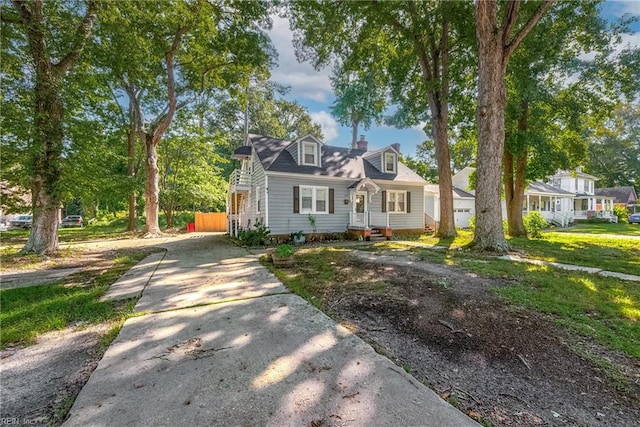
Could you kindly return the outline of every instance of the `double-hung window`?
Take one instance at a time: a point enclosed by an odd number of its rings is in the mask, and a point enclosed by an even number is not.
[[[395,153],[390,152],[386,152],[385,154],[384,152],[384,172],[387,173],[396,173],[396,171],[397,157]]]
[[[311,213],[324,214],[328,213],[328,198],[329,194],[328,187],[300,186],[300,213]]]
[[[406,191],[387,191],[387,211],[391,213],[407,213],[406,206]]]
[[[302,142],[302,165],[317,166],[319,165],[318,158],[318,144],[310,142]]]

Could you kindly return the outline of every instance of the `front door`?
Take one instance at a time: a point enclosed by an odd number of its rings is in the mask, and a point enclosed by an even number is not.
[[[355,219],[355,223],[354,225],[363,227],[367,226],[366,222],[367,210],[367,192],[357,192],[355,196],[354,215]]]

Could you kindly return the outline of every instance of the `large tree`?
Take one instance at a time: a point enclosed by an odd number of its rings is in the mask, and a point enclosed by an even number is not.
[[[509,58],[550,7],[554,1],[532,2],[521,8],[523,2],[519,0],[500,2],[496,0],[481,0],[476,2],[476,31],[478,63],[478,98],[477,103],[478,153],[476,175],[476,223],[472,245],[479,250],[505,252],[510,248],[504,236],[501,209],[501,181],[502,161],[504,150],[506,93],[505,76]]]
[[[607,51],[613,34],[599,12],[599,0],[576,3],[562,2],[546,14],[514,53],[507,68],[507,95],[503,176],[507,212],[508,234],[512,236],[526,236],[522,217],[525,188],[530,181],[544,178],[560,168],[564,169],[577,166],[586,153],[586,140],[583,136],[590,111],[598,110],[605,111],[607,102],[611,102],[584,79],[581,74],[582,68],[576,58],[583,54]]]
[[[32,127],[29,137],[30,152],[32,156],[30,170],[30,187],[32,198],[33,222],[29,238],[22,251],[40,254],[50,254],[56,252],[58,245],[57,229],[58,223],[58,210],[61,205],[60,176],[65,137],[64,130],[64,106],[61,95],[67,74],[77,63],[90,37],[98,12],[97,1],[77,2],[45,2],[41,0],[26,1],[14,0],[12,4],[13,8],[3,7],[1,12],[2,22],[17,28],[21,37],[7,41],[10,49],[26,49],[30,62],[23,65],[23,72],[32,76],[33,94]]]
[[[622,104],[615,111],[614,116],[598,126],[590,139],[588,148],[589,154],[586,166],[590,173],[599,176],[598,187],[633,186],[640,192],[640,106],[632,104]]]
[[[332,115],[336,118],[341,125],[352,127],[352,146],[355,150],[360,124],[367,130],[373,122],[381,122],[386,105],[386,91],[381,86],[381,82],[376,81],[377,75],[373,72],[365,70],[357,72],[344,72],[336,68],[332,77],[332,85],[336,98],[331,108]]]
[[[264,29],[271,24],[268,18],[269,4],[256,1],[228,1],[212,2],[201,0],[150,1],[142,3],[125,0],[109,4],[101,24],[103,51],[103,67],[107,68],[128,100],[127,107],[131,118],[129,145],[133,131],[145,146],[146,182],[145,187],[146,231],[148,236],[160,235],[158,219],[159,204],[158,145],[170,127],[177,112],[207,92],[222,89],[233,92],[245,87],[251,75],[258,73],[267,74],[273,52]]]
[[[468,50],[472,38],[468,33],[470,12],[469,3],[437,1],[429,2],[351,2],[329,1],[325,2],[292,2],[290,8],[298,59],[312,61],[317,68],[333,63],[345,76],[362,71],[372,75],[377,87],[380,81],[391,94],[391,100],[400,106],[396,122],[408,126],[428,121],[435,145],[441,198],[440,224],[437,234],[443,237],[456,235],[453,211],[453,199],[448,136],[452,91],[464,86],[464,65],[470,56]],[[452,68],[460,72],[452,73]]]

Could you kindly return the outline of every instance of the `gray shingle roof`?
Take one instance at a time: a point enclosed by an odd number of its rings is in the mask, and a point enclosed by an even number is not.
[[[559,195],[569,195],[573,196],[575,194],[570,192],[550,185],[539,181],[533,181],[528,186],[528,190],[531,192],[552,194]]]
[[[424,179],[402,163],[398,162],[398,174],[383,173],[378,170],[368,161],[362,158],[365,151],[326,145],[321,146],[321,167],[298,165],[296,159],[285,149],[293,142],[291,141],[251,134],[249,139],[266,171],[281,172],[331,177],[350,178],[356,180],[368,177],[375,180],[383,180],[404,182],[427,183]]]
[[[595,189],[595,195],[599,196],[614,197],[614,203],[625,203],[623,204],[632,203],[630,204],[637,203],[637,195],[634,187],[630,186],[625,186],[621,187],[617,187],[599,188]]]

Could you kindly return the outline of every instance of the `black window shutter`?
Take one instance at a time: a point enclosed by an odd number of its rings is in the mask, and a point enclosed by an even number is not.
[[[334,214],[334,190],[335,189],[331,188],[329,190],[329,214]]]
[[[300,212],[299,199],[299,186],[294,186],[293,189],[293,213],[298,213]]]
[[[411,194],[412,193],[408,192],[406,194],[406,211],[407,213],[411,213]]]
[[[387,196],[386,191],[382,191],[382,212],[387,212]]]

